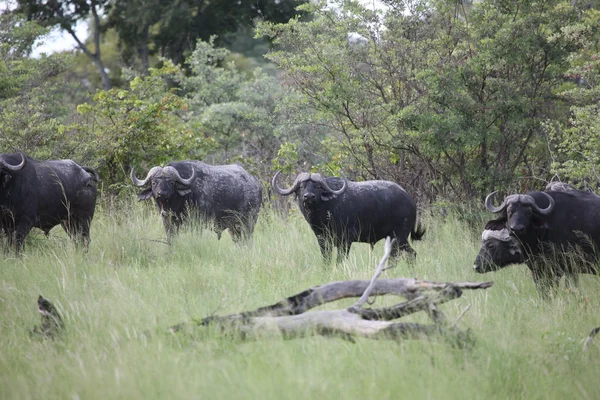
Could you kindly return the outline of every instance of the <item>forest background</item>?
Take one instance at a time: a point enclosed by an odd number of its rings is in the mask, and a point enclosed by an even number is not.
[[[600,64],[600,1],[458,1],[384,0],[376,6],[354,1],[240,0],[234,8],[229,1],[181,0],[16,0],[4,2],[0,23],[0,154],[18,149],[40,159],[68,158],[97,168],[102,178],[102,194],[113,198],[127,192],[129,171],[134,166],[140,175],[153,166],[179,159],[200,159],[212,164],[239,163],[266,183],[278,168],[290,173],[312,169],[327,175],[343,174],[352,180],[385,179],[400,183],[422,203],[478,201],[492,190],[519,191],[542,189],[548,181],[558,179],[596,190],[599,180],[600,143],[599,92]],[[33,50],[53,27],[73,36],[79,46],[76,50],[32,57]],[[74,27],[83,20],[89,24],[88,36],[80,38]]]

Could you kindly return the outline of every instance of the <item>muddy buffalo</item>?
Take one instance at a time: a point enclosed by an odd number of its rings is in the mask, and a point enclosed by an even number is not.
[[[136,177],[132,168],[131,177],[133,184],[140,187],[149,186],[137,196],[141,200],[153,198],[161,214],[168,239],[172,237],[187,218],[192,217],[212,226],[219,238],[225,229],[229,229],[234,240],[251,239],[262,201],[262,188],[257,179],[238,165],[224,165],[214,166],[198,161],[188,161],[169,162],[165,167],[157,166],[151,168],[146,177],[141,180]]]
[[[335,177],[325,178],[317,173],[302,173],[297,176],[291,186],[285,189],[279,187],[277,180],[280,172],[276,172],[272,180],[272,186],[279,195],[286,196],[295,193],[300,210],[316,236],[323,258],[327,261],[331,258],[332,246],[336,246],[338,251],[338,262],[348,255],[352,242],[365,242],[373,245],[380,240],[388,236],[396,239],[390,256],[396,257],[401,249],[414,258],[415,252],[408,243],[409,236],[414,240],[421,240],[425,230],[417,223],[417,209],[413,198],[400,186],[394,182],[378,180],[374,181],[354,182]]]
[[[83,167],[70,160],[57,160],[39,161],[20,153],[0,154],[0,230],[7,239],[8,248],[13,247],[17,253],[22,249],[24,239],[32,228],[36,227],[44,231],[46,236],[54,226],[61,224],[70,237],[87,248],[90,240],[90,225],[94,215],[99,177],[95,170],[89,167]]]

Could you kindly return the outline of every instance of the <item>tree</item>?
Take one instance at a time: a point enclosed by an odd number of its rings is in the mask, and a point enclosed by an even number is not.
[[[28,22],[22,14],[6,12],[0,15],[0,133],[0,152],[19,150],[24,151],[34,157],[49,158],[59,158],[72,157],[77,151],[80,142],[72,138],[71,111],[68,101],[65,97],[65,85],[60,75],[71,67],[71,57],[61,54],[35,59],[29,57],[34,43],[48,31],[33,22]]]
[[[213,151],[208,158],[208,162],[223,163],[235,161],[244,163],[249,170],[258,176],[266,178],[272,174],[270,161],[276,157],[280,145],[290,136],[278,129],[285,118],[277,111],[277,107],[287,95],[275,78],[257,70],[250,74],[238,70],[234,61],[229,61],[231,54],[227,49],[215,47],[213,36],[208,42],[198,41],[195,51],[188,57],[189,74],[179,76],[178,82],[185,94],[189,105],[189,112],[185,117],[187,125],[211,138],[214,145]]]
[[[552,166],[555,173],[562,180],[589,187],[597,191],[600,180],[600,113],[598,104],[600,100],[600,35],[597,28],[600,23],[600,11],[591,8],[582,13],[581,22],[564,30],[561,34],[581,43],[582,51],[574,52],[569,59],[570,68],[566,76],[566,81],[558,93],[569,105],[569,117],[567,121],[547,121],[545,126],[549,133],[552,140],[554,160]]]
[[[187,56],[192,52],[198,39],[208,41],[211,36],[225,37],[227,33],[233,33],[246,27],[253,26],[255,20],[265,20],[277,22],[285,22],[296,14],[295,7],[306,0],[243,0],[233,3],[229,1],[183,0],[114,0],[107,5],[108,25],[115,28],[119,34],[122,45],[128,55],[137,55],[141,61],[144,72],[149,67],[149,56],[155,54],[168,58],[175,64],[182,64]]]
[[[25,14],[29,20],[35,21],[46,27],[59,27],[60,29],[69,33],[77,43],[79,48],[93,61],[101,77],[103,89],[108,90],[111,86],[108,74],[103,63],[100,44],[102,31],[100,14],[102,9],[109,3],[109,0],[17,0],[18,5],[17,12]],[[85,39],[79,37],[75,31],[76,22],[88,20],[90,16],[91,32],[94,47],[93,50],[85,44]]]
[[[261,23],[257,32],[271,37],[277,47],[268,57],[283,70],[285,82],[301,94],[304,123],[325,126],[330,134],[320,143],[329,149],[332,156],[345,160],[347,174],[364,178],[391,179],[405,183],[414,193],[428,197],[471,198],[478,197],[492,189],[513,184],[524,175],[534,175],[548,168],[543,121],[557,116],[560,106],[553,91],[563,82],[568,56],[579,49],[580,42],[560,32],[578,22],[578,9],[569,3],[557,0],[538,3],[487,0],[471,4],[442,0],[438,1],[388,1],[389,10],[370,10],[356,1],[342,1],[337,8],[323,2],[304,5],[302,9],[315,17],[309,21],[294,19],[285,24]]]
[[[187,107],[186,102],[169,87],[167,80],[179,74],[181,70],[168,61],[161,69],[150,68],[148,76],[131,78],[127,89],[115,89],[97,91],[91,102],[78,105],[78,111],[86,119],[82,126],[83,134],[91,138],[93,146],[99,159],[97,169],[113,194],[118,194],[127,180],[130,168],[134,166],[157,165],[179,158],[203,158],[210,144],[204,137],[184,125],[179,113],[184,113]]]

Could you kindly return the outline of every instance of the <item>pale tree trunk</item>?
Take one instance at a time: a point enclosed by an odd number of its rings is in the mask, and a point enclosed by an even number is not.
[[[149,65],[149,51],[148,47],[149,35],[149,25],[145,25],[143,28],[143,32],[141,36],[141,41],[138,47],[138,52],[140,59],[142,63],[143,73],[144,75],[148,75]]]
[[[111,87],[110,81],[101,57],[100,42],[100,20],[95,0],[92,0],[90,6],[93,19],[93,24],[92,31],[95,50],[93,53],[78,36],[71,27],[66,28],[67,32],[72,36],[78,45],[78,46],[93,62],[96,66],[100,75],[103,89],[108,91]]]

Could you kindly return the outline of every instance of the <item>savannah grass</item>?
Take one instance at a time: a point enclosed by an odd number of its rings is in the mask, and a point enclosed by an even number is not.
[[[479,237],[456,218],[423,218],[427,231],[422,241],[412,243],[419,256],[412,269],[404,259],[393,269],[386,271],[383,277],[414,277],[439,281],[495,281],[493,288],[483,291],[467,291],[461,298],[440,307],[453,320],[469,303],[472,307],[459,324],[462,329],[470,329],[476,341],[472,348],[460,349],[440,340],[394,342],[357,339],[355,344],[336,338],[315,337],[292,340],[273,339],[245,342],[210,331],[191,335],[171,335],[164,329],[171,325],[214,314],[237,313],[273,303],[312,286],[337,280],[370,278],[383,252],[383,240],[372,251],[367,244],[353,244],[348,260],[340,264],[323,265],[314,235],[298,213],[284,221],[270,212],[261,212],[252,246],[235,246],[226,232],[219,242],[214,232],[186,229],[168,247],[159,217],[153,208],[135,203],[116,213],[99,208],[91,230],[92,240],[88,254],[76,249],[58,227],[46,238],[39,231],[31,234],[20,259],[4,254],[0,260],[0,399],[60,399],[155,398],[264,399],[429,398],[436,399],[545,398],[600,399],[600,340],[583,354],[581,341],[600,321],[600,277],[583,276],[576,291],[563,285],[549,301],[539,298],[526,266],[515,266],[481,276],[472,272],[472,264],[479,247]],[[54,302],[61,311],[67,330],[59,340],[45,340],[29,336],[29,330],[40,321],[35,302],[40,294]],[[338,309],[352,304],[356,298],[326,306]],[[416,315],[402,320],[429,323],[423,315]],[[382,298],[374,306],[390,305],[396,299]]]

